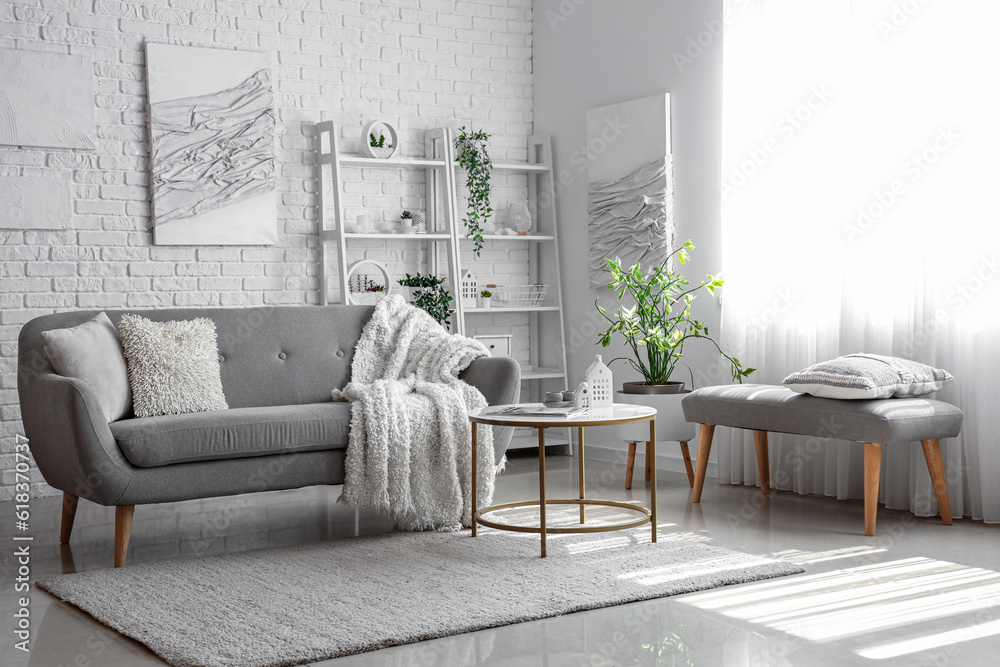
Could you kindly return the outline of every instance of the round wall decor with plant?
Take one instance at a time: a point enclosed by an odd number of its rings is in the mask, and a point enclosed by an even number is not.
[[[382,159],[388,159],[398,149],[398,136],[394,127],[388,123],[380,120],[373,120],[366,124],[362,130],[361,143],[362,153],[367,156]]]
[[[490,184],[492,165],[486,146],[490,136],[484,130],[475,131],[467,130],[463,125],[455,141],[455,148],[457,152],[457,162],[467,171],[468,207],[467,215],[463,220],[467,230],[467,236],[473,240],[474,252],[478,257],[483,246],[483,229],[494,210],[490,207]]]
[[[389,275],[385,266],[377,261],[365,259],[354,262],[348,272],[348,302],[357,305],[375,305],[383,298],[389,295],[391,288]],[[372,269],[378,272],[374,278],[371,274],[359,270],[363,268]]]
[[[445,327],[450,326],[450,316],[455,312],[448,307],[453,298],[444,286],[445,280],[435,276],[418,274],[411,276],[408,272],[404,278],[397,282],[402,286],[412,288],[412,297],[411,304],[424,310],[440,324]]]

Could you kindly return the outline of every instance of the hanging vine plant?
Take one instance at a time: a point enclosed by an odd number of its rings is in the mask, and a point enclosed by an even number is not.
[[[469,193],[467,214],[463,221],[467,230],[467,236],[473,240],[475,255],[479,256],[484,243],[482,231],[493,211],[490,205],[491,180],[492,163],[486,148],[490,136],[484,131],[468,131],[463,125],[455,141],[458,162],[467,172],[467,186]]]

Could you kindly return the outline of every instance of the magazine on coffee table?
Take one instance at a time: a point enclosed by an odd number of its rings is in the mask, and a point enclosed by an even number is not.
[[[559,408],[547,407],[544,404],[539,403],[535,404],[523,404],[514,406],[510,406],[488,411],[492,415],[546,417],[569,418],[586,414],[588,413],[588,408],[563,407]]]

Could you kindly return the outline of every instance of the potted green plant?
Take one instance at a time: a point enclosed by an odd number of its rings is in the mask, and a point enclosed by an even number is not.
[[[483,308],[490,308],[491,300],[493,295],[491,291],[483,289],[479,294],[478,307]]]
[[[398,280],[399,285],[411,288],[412,296],[410,303],[424,310],[440,324],[446,327],[450,326],[450,317],[455,311],[448,307],[453,298],[444,286],[445,281],[435,276],[426,276],[419,273],[412,276],[407,273],[405,278]]]
[[[403,210],[400,216],[400,222],[396,229],[400,233],[407,233],[411,234],[416,232],[417,228],[413,214],[408,210]]]
[[[689,258],[688,252],[694,249],[693,241],[689,240],[659,264],[644,272],[639,263],[626,268],[618,257],[607,260],[611,279],[607,286],[618,298],[618,308],[611,312],[597,304],[597,308],[609,325],[598,339],[604,348],[609,346],[612,340],[620,336],[631,351],[631,356],[613,358],[609,365],[622,359],[644,377],[642,381],[623,383],[623,392],[616,392],[616,400],[657,407],[657,440],[686,442],[694,429],[684,421],[680,405],[684,390],[684,382],[670,379],[679,366],[687,367],[693,388],[693,371],[682,361],[684,344],[691,339],[701,339],[713,344],[730,368],[733,380],[739,382],[754,372],[754,368],[744,368],[738,359],[725,353],[711,336],[707,327],[693,316],[690,309],[697,293],[703,290],[713,295],[724,281],[711,275],[697,286],[689,287],[690,283],[681,274],[668,270],[669,261],[675,256],[683,266]],[[627,427],[619,427],[619,437],[629,441],[644,440],[649,436]]]
[[[484,243],[483,230],[493,212],[490,203],[492,162],[486,147],[490,135],[483,130],[475,131],[468,130],[463,126],[455,140],[458,164],[467,171],[468,211],[463,221],[467,230],[467,235],[473,242],[474,255],[479,256]]]

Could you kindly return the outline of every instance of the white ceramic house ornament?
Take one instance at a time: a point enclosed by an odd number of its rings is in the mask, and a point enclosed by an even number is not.
[[[581,382],[576,388],[574,392],[575,395],[574,408],[584,408],[589,409],[591,406],[591,400],[589,388],[586,382]]]
[[[464,307],[473,308],[477,306],[477,299],[479,295],[478,282],[476,276],[466,269],[462,273],[460,281],[460,294]]]
[[[594,361],[586,372],[585,380],[589,388],[591,399],[591,407],[599,409],[613,407],[613,382],[611,370],[603,363],[601,355],[596,355]]]

